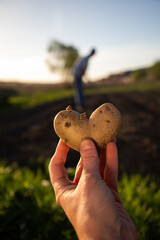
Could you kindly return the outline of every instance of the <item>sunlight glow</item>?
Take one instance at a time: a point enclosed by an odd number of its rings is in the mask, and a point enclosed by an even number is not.
[[[149,46],[145,45],[139,46],[134,45],[134,46],[119,47],[111,48],[97,49],[97,52],[93,59],[90,59],[88,70],[86,75],[86,79],[93,81],[99,79],[104,78],[111,74],[124,71],[133,70],[137,68],[151,66],[155,61],[159,60],[159,56],[160,48],[159,46]],[[38,56],[32,56],[24,58],[0,58],[0,64],[1,68],[0,73],[0,78],[2,81],[8,79],[13,81],[32,82],[57,83],[61,81],[60,75],[55,73],[54,74],[50,72],[45,62],[46,58],[45,53]],[[88,52],[83,50],[82,52],[87,54]]]
[[[89,67],[88,76],[90,80],[94,80],[106,77],[111,74],[130,70],[134,70],[142,67],[146,67],[152,65],[155,61],[159,60],[160,46],[138,45],[132,45],[134,46],[118,47],[108,49],[106,48],[98,50],[97,49],[97,53],[91,61],[91,63]]]
[[[0,67],[1,65],[0,77],[2,81],[6,79],[14,81],[29,82],[50,82],[52,83],[59,82],[60,78],[59,74],[54,74],[50,73],[47,67],[45,62],[45,58],[42,56],[33,56],[25,58],[9,59],[0,59]]]
[[[97,1],[93,1],[91,6],[89,1],[67,1],[63,0],[59,1],[48,1],[30,0],[26,1],[8,0],[2,0],[0,3],[0,81],[12,80],[30,82],[57,82],[61,79],[59,74],[52,74],[49,70],[45,62],[48,43],[52,40],[58,40],[66,44],[73,45],[81,52],[83,56],[87,55],[89,50],[93,46],[97,49],[97,53],[90,61],[86,77],[91,81],[106,77],[110,74],[134,69],[147,66],[152,64],[160,58],[160,16],[159,12],[160,6],[160,1],[134,1],[130,2],[126,0],[122,1],[103,1],[100,3]]]

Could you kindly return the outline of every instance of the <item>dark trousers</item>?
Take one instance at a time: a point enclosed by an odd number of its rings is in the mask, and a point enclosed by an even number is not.
[[[81,106],[83,107],[84,106],[84,102],[83,87],[82,76],[74,76],[74,80],[75,96],[75,105],[77,106]]]

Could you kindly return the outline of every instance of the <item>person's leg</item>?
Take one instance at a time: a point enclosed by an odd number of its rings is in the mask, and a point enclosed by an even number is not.
[[[75,88],[75,105],[78,106],[82,106],[82,108],[84,104],[83,89],[82,78],[78,76],[75,76],[75,82],[74,80]]]
[[[83,107],[84,107],[84,101],[83,88],[82,77],[79,82],[79,105]]]
[[[75,107],[78,106],[79,103],[78,98],[78,89],[77,78],[78,77],[74,76],[74,99]]]

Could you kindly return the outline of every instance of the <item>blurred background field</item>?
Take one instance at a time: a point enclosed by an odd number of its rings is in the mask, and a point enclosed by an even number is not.
[[[1,164],[0,171],[0,175],[1,187],[0,192],[1,196],[0,205],[1,236],[5,239],[18,239],[30,239],[77,239],[73,229],[62,209],[56,204],[55,199],[48,175],[48,164],[46,164],[46,172],[38,169],[34,172],[26,167],[18,170],[16,165],[6,166]],[[119,185],[119,193],[121,198],[128,213],[135,222],[140,239],[158,239],[160,233],[159,218],[159,211],[160,205],[159,200],[160,196],[159,181],[149,175],[145,177],[139,174],[129,176],[124,175],[120,178]],[[74,170],[68,169],[69,179],[73,179]]]
[[[1,147],[0,182],[1,187],[0,192],[1,197],[0,206],[0,233],[3,239],[24,239],[77,239],[74,231],[63,211],[56,203],[53,190],[49,181],[48,168],[49,160],[54,152],[58,141],[58,138],[55,133],[52,126],[52,121],[59,110],[63,109],[70,104],[74,107],[73,94],[73,89],[60,86],[42,86],[19,84],[8,84],[3,85],[0,91],[7,93],[3,103],[3,107],[0,114],[0,143]],[[160,115],[159,109],[160,103],[160,86],[159,82],[147,84],[143,83],[138,84],[136,83],[116,85],[105,85],[103,79],[103,87],[100,83],[90,86],[86,86],[85,95],[87,103],[86,110],[88,116],[100,104],[104,102],[111,102],[116,105],[121,112],[122,116],[122,125],[117,139],[117,143],[119,151],[119,192],[126,209],[135,222],[140,239],[159,239],[160,220],[159,209],[160,205],[159,201],[160,193],[159,185],[160,151],[159,147],[160,141],[159,135],[160,131],[159,119]],[[66,164],[70,178],[72,179],[74,174],[74,170],[79,158],[79,154],[70,149]],[[15,90],[16,94],[12,94]]]
[[[34,84],[12,83],[8,83],[0,82],[0,97],[1,103],[0,101],[1,106],[0,111],[3,112],[14,109],[24,109],[45,103],[57,100],[68,97],[74,97],[74,92],[73,87],[71,83],[63,84],[50,84],[46,85],[42,84]],[[148,75],[144,78],[138,73],[142,70],[137,70],[130,73],[129,77],[126,77],[122,74],[112,75],[105,79],[91,83],[86,84],[84,91],[86,95],[91,94],[100,93],[98,94],[106,93],[119,92],[140,91],[144,92],[145,91],[160,91],[160,85],[159,78],[153,77],[153,82],[151,77],[149,81],[146,80]],[[125,84],[125,79],[127,78],[127,84]],[[158,61],[159,67],[159,71],[160,67],[160,63]],[[111,79],[114,78],[114,81]]]
[[[160,190],[159,186],[160,182],[159,174],[160,168],[160,55],[160,1],[156,0],[128,1],[91,1],[64,1],[33,1],[1,0],[0,5],[0,239],[19,239],[24,240],[33,239],[77,239],[75,232],[62,209],[57,205],[52,187],[49,179],[48,168],[49,161],[55,150],[59,139],[53,128],[53,119],[58,112],[70,105],[74,108],[74,94],[72,70],[75,59],[86,55],[92,47],[96,48],[96,54],[89,64],[87,72],[84,78],[85,108],[88,117],[97,107],[106,102],[111,102],[120,110],[122,117],[122,123],[117,138],[117,143],[119,155],[119,193],[126,210],[135,223],[140,240],[160,239]],[[80,157],[78,152],[70,149],[67,157],[66,166],[70,180],[74,177],[75,168]]]

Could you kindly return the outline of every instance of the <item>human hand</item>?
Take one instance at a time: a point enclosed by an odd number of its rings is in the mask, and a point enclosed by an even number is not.
[[[117,183],[118,175],[118,163],[117,148],[115,142],[108,143],[106,149],[102,150],[100,160],[95,146],[91,140],[85,140],[82,142],[80,150],[81,158],[77,166],[74,180],[72,183],[68,178],[67,172],[64,166],[69,148],[69,147],[60,140],[59,144],[55,153],[51,160],[49,168],[50,176],[55,193],[57,202],[64,210],[75,230],[80,240],[98,239],[99,240],[103,239],[130,240],[134,240],[138,239],[135,227],[131,219],[126,212],[120,199],[118,193]]]

